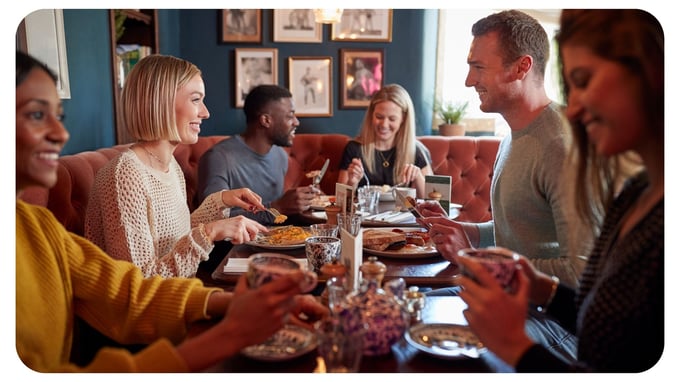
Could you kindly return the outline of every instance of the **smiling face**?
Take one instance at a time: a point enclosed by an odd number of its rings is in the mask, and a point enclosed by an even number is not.
[[[16,89],[16,187],[17,193],[27,187],[36,186],[51,188],[56,182],[59,153],[70,136],[62,124],[63,111],[61,101],[58,95],[55,83],[47,73],[41,69],[35,67]]]
[[[300,125],[299,121],[295,115],[295,107],[292,98],[282,98],[278,101],[272,101],[267,106],[268,110],[267,114],[269,114],[271,118],[271,124],[269,128],[271,142],[272,144],[284,147],[288,147],[292,146],[295,135],[296,128]]]
[[[380,142],[384,143],[376,145],[382,149],[388,149],[392,147],[397,133],[402,126],[404,113],[400,107],[395,103],[391,101],[384,101],[376,104],[372,114],[372,123],[374,130],[376,143]]]
[[[491,32],[474,38],[471,44],[467,61],[469,69],[465,82],[465,86],[474,87],[478,94],[481,103],[480,110],[484,112],[495,112],[502,113],[512,106],[512,102],[519,90],[513,70],[514,66],[504,67],[497,32]]]
[[[589,140],[595,147],[598,154],[609,156],[633,149],[641,142],[647,141],[643,136],[646,124],[643,117],[642,103],[639,96],[641,87],[638,77],[633,76],[628,70],[618,63],[595,56],[588,48],[566,45],[562,49],[565,79],[569,89],[568,104],[566,114],[572,124],[585,128]]]
[[[204,103],[205,91],[204,83],[200,75],[195,75],[188,83],[178,89],[175,99],[175,118],[179,135],[182,143],[187,144],[192,144],[197,142],[200,131],[200,126],[203,119],[207,119],[210,115],[206,106]]]

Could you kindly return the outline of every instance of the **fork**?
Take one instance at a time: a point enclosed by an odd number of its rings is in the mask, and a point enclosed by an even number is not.
[[[286,219],[287,221],[287,216],[282,214],[276,209],[272,207],[265,209],[268,212],[274,217],[274,223],[283,223]]]

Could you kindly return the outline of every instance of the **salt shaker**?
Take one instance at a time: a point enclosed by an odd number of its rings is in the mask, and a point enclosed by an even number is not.
[[[404,295],[404,297],[406,308],[411,317],[411,324],[412,324],[422,321],[422,311],[425,307],[426,299],[424,293],[419,291],[419,288],[416,286],[412,286],[408,288],[408,291]]]

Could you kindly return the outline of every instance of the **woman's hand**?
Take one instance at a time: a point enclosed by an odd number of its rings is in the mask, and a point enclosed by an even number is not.
[[[261,211],[265,209],[265,207],[261,202],[262,198],[257,194],[248,188],[242,188],[238,189],[221,191],[221,197],[224,204],[229,207],[239,207],[249,212]]]
[[[473,331],[487,348],[510,365],[515,366],[520,358],[532,344],[525,332],[526,313],[528,308],[529,280],[524,272],[520,268],[516,270],[518,278],[518,288],[516,293],[511,295],[504,291],[496,279],[477,261],[462,257],[456,256],[456,261],[474,276],[475,280],[461,274],[456,280],[456,284],[463,287],[459,295],[467,305],[464,315]]]
[[[359,183],[364,176],[364,170],[363,165],[361,159],[357,158],[353,158],[351,163],[349,165],[347,171],[348,181],[347,179],[347,184],[354,187]]]
[[[410,186],[416,181],[422,179],[424,182],[424,176],[419,167],[413,164],[406,164],[402,170],[400,176],[400,183],[404,183]]]
[[[222,219],[205,224],[206,233],[213,242],[223,240],[229,240],[235,244],[241,244],[255,239],[257,234],[260,232],[268,232],[267,228],[259,223],[243,216],[237,216],[232,218]]]

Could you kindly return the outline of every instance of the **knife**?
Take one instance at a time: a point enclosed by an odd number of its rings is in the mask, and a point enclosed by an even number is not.
[[[405,195],[400,191],[398,189],[394,189],[395,192],[401,203],[418,219],[424,219],[424,218],[415,207],[416,201],[412,197]],[[431,228],[431,224],[423,222],[429,230]]]
[[[327,158],[319,173],[317,176],[316,175],[312,184],[315,187],[319,185],[322,179],[326,172],[329,165],[330,160],[328,159]]]

